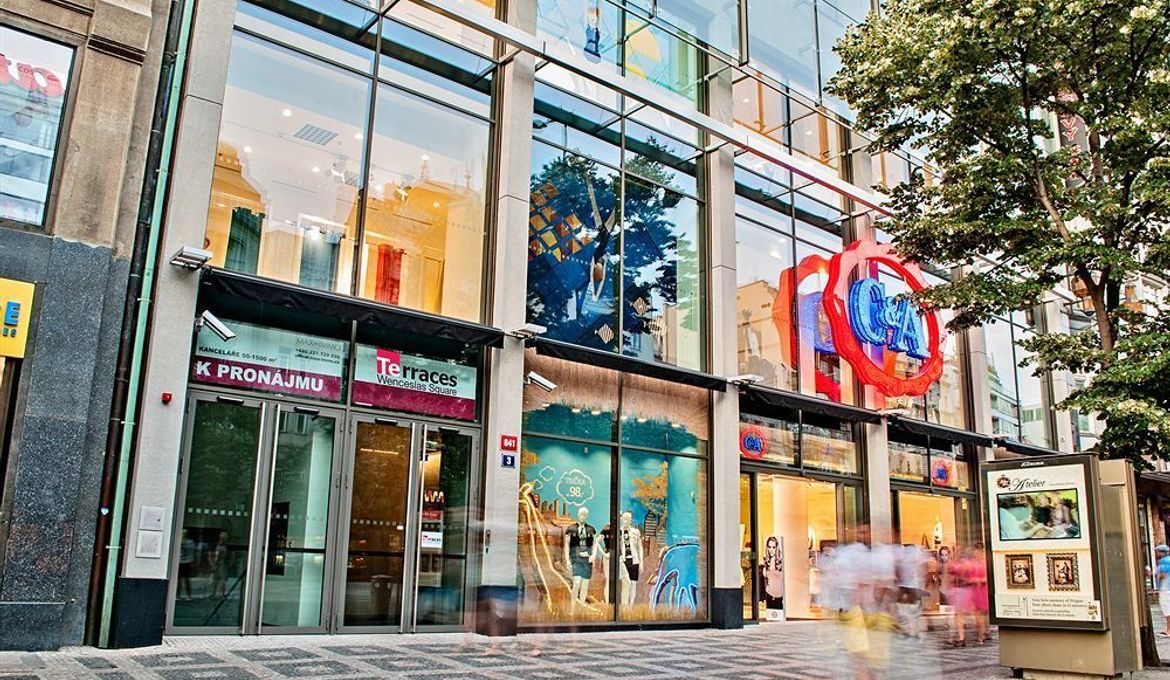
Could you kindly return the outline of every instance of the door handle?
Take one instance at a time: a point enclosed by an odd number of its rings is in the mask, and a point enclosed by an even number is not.
[[[379,417],[374,419],[376,424],[392,426],[398,426],[398,421],[394,419]]]
[[[230,404],[241,405],[245,403],[245,400],[242,398],[225,396],[223,395],[217,395],[216,400],[221,403],[226,403]]]
[[[297,405],[292,408],[297,413],[311,415],[318,415],[321,409]]]

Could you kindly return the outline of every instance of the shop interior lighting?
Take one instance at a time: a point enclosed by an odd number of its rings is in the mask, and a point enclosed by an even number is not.
[[[171,257],[169,261],[171,265],[185,269],[192,270],[200,269],[208,263],[214,254],[207,250],[190,246],[184,246]]]

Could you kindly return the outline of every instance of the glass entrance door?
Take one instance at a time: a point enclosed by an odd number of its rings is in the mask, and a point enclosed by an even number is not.
[[[353,421],[350,468],[345,484],[349,499],[345,531],[347,549],[338,575],[339,629],[411,632],[420,628],[459,628],[463,623],[468,556],[467,548],[471,469],[475,447],[475,433],[463,429],[402,420],[357,416]]]
[[[333,491],[336,474],[339,413],[277,402],[198,393],[191,395],[187,449],[180,496],[182,511],[174,553],[169,629],[175,632],[233,632],[319,631],[326,629],[334,552],[332,527],[337,498]]]

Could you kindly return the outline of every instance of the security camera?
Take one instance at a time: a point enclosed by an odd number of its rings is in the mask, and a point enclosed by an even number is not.
[[[209,328],[222,340],[226,342],[231,340],[236,337],[236,333],[231,330],[225,323],[208,310],[204,310],[200,316],[200,324]]]
[[[733,376],[727,379],[729,383],[739,386],[745,386],[757,384],[763,381],[763,377],[757,374],[744,374]]]
[[[552,392],[557,388],[557,384],[534,371],[530,371],[527,375],[525,380],[525,384],[534,384],[539,388],[546,392]]]

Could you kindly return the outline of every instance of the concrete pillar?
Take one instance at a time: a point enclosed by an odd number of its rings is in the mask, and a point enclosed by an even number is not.
[[[1049,383],[1051,391],[1051,402],[1047,404],[1053,426],[1054,448],[1062,452],[1072,453],[1076,451],[1075,435],[1071,414],[1067,411],[1057,411],[1055,405],[1068,397],[1073,388],[1071,375],[1063,370],[1046,375],[1045,379]],[[1062,313],[1060,300],[1048,300],[1042,306],[1043,322],[1042,331],[1067,334],[1070,332],[1068,315]]]
[[[712,623],[718,628],[740,628],[743,624],[743,596],[740,557],[740,524],[751,520],[740,517],[738,436],[739,430],[739,394],[733,387],[724,392],[713,392],[710,454],[712,492],[713,524],[710,528],[714,581],[711,588],[710,613]],[[707,155],[708,210],[709,220],[708,276],[710,296],[710,373],[729,377],[737,373],[736,298],[736,249],[734,185],[735,177],[733,148],[725,145]],[[726,69],[708,82],[709,113],[718,120],[731,124],[733,108],[731,73]],[[720,63],[711,59],[710,68],[718,68]]]
[[[501,436],[520,437],[524,380],[524,343],[520,340],[506,336],[503,347],[491,352],[486,416],[481,579],[477,595],[476,629],[482,634],[509,635],[516,633],[517,609],[517,540],[520,467],[518,450],[511,468],[501,466]],[[497,73],[499,164],[494,255],[491,265],[492,302],[491,323],[507,331],[518,329],[526,323],[526,310],[530,160],[535,70],[535,60],[531,55],[518,54]],[[507,3],[507,22],[526,31],[536,31],[536,0],[515,0]]]
[[[138,557],[134,552],[143,508],[161,508],[167,523],[163,532],[169,546],[175,514],[174,505],[182,439],[188,368],[193,336],[198,274],[167,265],[170,255],[184,246],[202,247],[209,201],[235,9],[232,3],[206,3],[200,6],[193,25],[189,63],[198,65],[187,82],[181,104],[169,198],[156,268],[153,315],[147,346],[151,349],[145,361],[141,405],[136,422],[138,441],[126,507],[128,522],[122,545],[126,546],[118,588],[118,599],[131,598],[133,602],[122,601],[116,609],[127,617],[157,617],[161,623],[166,604],[166,580],[169,575],[169,551],[165,549],[161,557]],[[163,393],[173,394],[173,400],[165,405],[160,398]]]

